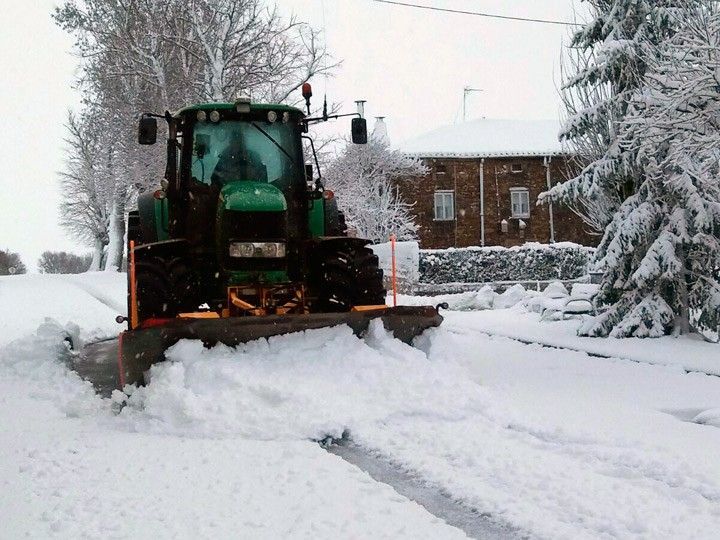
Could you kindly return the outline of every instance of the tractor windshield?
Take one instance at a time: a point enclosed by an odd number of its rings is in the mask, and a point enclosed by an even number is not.
[[[241,181],[254,181],[271,183],[283,191],[288,190],[299,175],[301,159],[294,125],[278,122],[274,123],[254,121],[222,120],[218,122],[199,122],[195,124],[192,152],[191,175],[195,181],[207,184],[224,185],[230,182]]]

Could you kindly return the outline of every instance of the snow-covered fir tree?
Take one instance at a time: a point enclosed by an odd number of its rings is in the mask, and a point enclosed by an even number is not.
[[[589,152],[588,161],[576,176],[541,196],[541,200],[559,200],[578,207],[606,209],[607,215],[595,219],[605,229],[594,262],[605,271],[598,302],[604,309],[602,316],[588,322],[579,332],[587,335],[656,336],[675,330],[679,332],[687,331],[693,318],[707,320],[708,311],[690,308],[703,304],[698,298],[697,280],[690,281],[690,262],[687,258],[685,234],[692,236],[701,229],[690,228],[680,235],[680,228],[691,221],[684,200],[672,198],[668,182],[677,164],[663,154],[674,139],[682,146],[682,120],[676,116],[678,130],[666,130],[663,141],[650,133],[650,124],[659,125],[656,117],[648,124],[650,116],[661,116],[660,109],[649,106],[663,94],[666,110],[676,98],[659,84],[663,76],[669,81],[670,73],[681,81],[682,49],[681,41],[690,31],[689,20],[714,12],[713,3],[691,0],[590,0],[596,18],[575,35],[573,45],[586,53],[587,61],[578,65],[582,68],[566,82],[565,89],[583,89],[584,97],[576,102],[584,106],[569,110],[570,115],[561,135],[582,158],[583,149],[592,148],[600,151]],[[668,233],[674,229],[679,237],[671,240]],[[708,245],[713,243],[711,234],[707,239]],[[675,103],[678,113],[683,106]],[[715,196],[708,192],[709,201]]]
[[[675,13],[683,6],[697,2],[695,0],[588,0],[592,20],[575,33],[568,48],[562,90],[567,117],[560,136],[568,145],[571,154],[576,156],[574,164],[580,172],[539,197],[541,201],[561,201],[577,212],[592,229],[602,232],[623,200],[635,192],[637,179],[641,172],[635,169],[632,161],[620,156],[618,144],[619,126],[626,114],[633,95],[645,85],[646,61],[656,45],[674,32]]]
[[[410,176],[424,176],[429,172],[420,160],[408,156],[390,147],[384,124],[380,120],[367,143],[362,145],[348,143],[337,159],[332,162],[324,175],[324,183],[338,194],[340,207],[344,211],[349,227],[356,230],[358,236],[377,242],[387,242],[391,234],[395,234],[398,240],[410,240],[416,238],[417,227],[410,211],[413,205],[401,198],[396,182],[400,178]]]
[[[610,308],[582,330],[589,335],[640,336],[659,336],[671,330],[682,334],[692,329],[713,333],[717,330],[720,310],[720,117],[720,9],[715,2],[702,6],[686,7],[676,15],[677,32],[647,56],[645,87],[631,99],[625,120],[619,131],[617,155],[624,169],[637,171],[635,192],[623,202],[608,228],[598,252],[599,262],[606,272],[598,299]]]

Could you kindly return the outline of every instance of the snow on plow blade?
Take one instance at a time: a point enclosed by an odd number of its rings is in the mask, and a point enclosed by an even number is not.
[[[326,313],[295,315],[273,315],[261,317],[244,317],[213,319],[171,319],[160,325],[123,332],[121,336],[119,363],[121,385],[144,382],[143,375],[153,364],[164,360],[164,351],[181,339],[200,339],[208,346],[220,343],[230,346],[263,338],[307,330],[346,324],[359,336],[366,331],[371,320],[380,318],[387,330],[393,333],[394,337],[408,344],[426,329],[439,326],[443,318],[433,306],[401,306],[343,313]]]

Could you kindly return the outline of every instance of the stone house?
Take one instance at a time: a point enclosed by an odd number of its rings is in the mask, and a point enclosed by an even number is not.
[[[512,246],[530,242],[549,243],[567,241],[594,246],[600,238],[589,234],[582,222],[572,211],[562,205],[536,205],[538,195],[566,177],[568,161],[558,140],[559,125],[557,121],[529,121],[481,119],[440,128],[399,145],[399,150],[422,159],[430,171],[426,177],[401,179],[398,184],[403,200],[414,203],[413,210],[419,227],[418,234],[421,248],[437,248],[479,246]]]

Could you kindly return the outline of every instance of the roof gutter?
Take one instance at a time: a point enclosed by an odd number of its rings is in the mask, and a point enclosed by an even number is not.
[[[407,156],[425,159],[456,158],[457,159],[474,159],[509,158],[516,157],[521,158],[544,157],[552,156],[553,157],[570,155],[562,151],[545,151],[535,152],[531,151],[521,152],[441,152],[434,151],[420,152],[413,151],[411,152],[405,151],[400,148],[400,152]]]
[[[485,248],[485,212],[484,189],[484,165],[485,159],[481,157],[480,161],[479,172],[479,183],[480,205],[480,216],[481,238],[481,246]]]
[[[549,219],[550,235],[549,243],[555,243],[555,236],[554,219],[553,204],[551,199],[548,204]],[[551,188],[550,167],[552,156],[545,156],[543,162],[543,164],[546,169],[546,180],[548,192]]]

